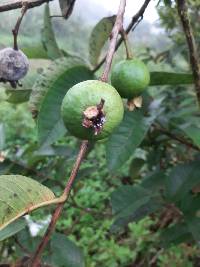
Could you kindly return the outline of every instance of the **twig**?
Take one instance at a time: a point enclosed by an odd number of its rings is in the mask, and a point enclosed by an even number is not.
[[[9,0],[11,1],[6,1],[5,3],[1,4],[0,2],[0,12],[3,12],[15,9],[22,8],[24,3],[27,3],[28,5],[28,9],[31,8],[35,8],[33,7],[39,6],[43,4],[54,0],[29,0],[27,1],[23,0],[25,1],[19,0]]]
[[[52,216],[51,221],[46,232],[39,245],[37,248],[37,249],[32,258],[29,266],[32,267],[38,267],[41,255],[49,240],[51,235],[54,230],[56,223],[60,216],[64,205],[67,200],[69,195],[74,181],[78,172],[81,163],[87,150],[88,144],[88,140],[87,142],[86,140],[82,142],[76,161],[73,168],[69,179],[63,193],[66,197],[66,201],[63,203],[58,204]]]
[[[105,61],[106,62],[104,70],[100,79],[101,81],[106,82],[108,81],[108,76],[111,66],[114,53],[115,52],[118,35],[123,28],[123,17],[125,12],[126,0],[121,0],[120,3],[119,7],[118,12],[114,26],[111,33],[111,38],[109,48],[106,56]]]
[[[200,60],[198,56],[197,48],[194,37],[189,18],[187,5],[185,0],[177,0],[177,7],[179,15],[185,35],[188,46],[190,59],[190,63],[193,73],[195,85],[196,93],[199,106],[200,106]]]
[[[24,2],[22,8],[21,12],[21,16],[18,19],[14,29],[12,30],[14,39],[14,47],[13,45],[14,50],[18,50],[18,46],[17,39],[20,26],[23,18],[28,8],[28,3],[26,2]]]
[[[123,28],[121,31],[121,34],[124,41],[124,43],[126,50],[127,59],[132,59],[133,57],[133,56],[129,42],[127,34]]]
[[[127,35],[135,26],[135,25],[139,25],[138,24],[142,19],[145,11],[147,7],[151,0],[145,0],[143,4],[139,10],[133,17],[130,23],[126,29],[125,31]],[[103,65],[106,60],[106,55],[93,70],[93,72],[95,72]],[[123,41],[123,38],[120,38],[117,43],[115,49],[115,51],[117,51]]]
[[[156,129],[162,133],[175,140],[191,148],[192,148],[197,151],[200,151],[200,147],[199,147],[195,145],[183,138],[174,134],[171,132],[170,132],[166,129],[160,126],[158,126],[155,124],[153,125],[155,128]]]

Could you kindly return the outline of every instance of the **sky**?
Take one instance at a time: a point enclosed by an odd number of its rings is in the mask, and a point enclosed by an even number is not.
[[[109,12],[110,11],[111,13],[115,13],[117,12],[120,0],[93,0],[93,2],[96,2],[100,7],[100,5]],[[158,19],[158,15],[155,6],[157,2],[158,1],[151,1],[147,8],[145,12],[144,19],[152,23],[156,21]],[[126,16],[131,17],[137,12],[143,3],[143,0],[127,0],[126,9]]]

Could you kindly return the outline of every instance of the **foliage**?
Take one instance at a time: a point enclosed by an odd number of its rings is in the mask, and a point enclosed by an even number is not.
[[[43,256],[43,261],[51,266],[61,267],[106,266],[121,266],[128,267],[137,265],[144,266],[198,266],[199,261],[200,221],[200,179],[200,141],[199,137],[200,115],[193,86],[193,80],[186,57],[187,51],[184,38],[179,26],[174,1],[159,1],[158,7],[162,25],[170,33],[171,45],[170,49],[159,52],[154,48],[138,49],[135,53],[148,64],[151,74],[151,82],[143,97],[143,108],[132,112],[127,111],[121,124],[108,139],[91,145],[75,181],[71,195],[64,208],[63,214],[58,222],[56,230]],[[49,17],[49,9],[46,5],[44,16],[44,29],[42,33],[42,42],[37,41],[36,45],[28,38],[29,45],[24,44],[24,50],[31,59],[30,74],[22,81],[23,87],[13,92],[9,86],[2,84],[0,90],[0,114],[1,118],[0,129],[0,208],[0,222],[5,224],[5,215],[8,223],[36,206],[42,206],[46,200],[45,193],[50,194],[52,200],[61,195],[67,179],[70,174],[80,143],[66,131],[61,120],[60,109],[63,97],[69,88],[77,82],[93,78],[93,73],[87,63],[87,58],[81,59],[77,53],[77,46],[74,47],[74,54],[69,53],[67,44],[64,50],[56,38],[58,34],[54,29],[53,24]],[[34,251],[49,222],[49,214],[52,214],[53,207],[48,206],[10,224],[0,232],[0,262],[13,263]],[[90,63],[97,66],[113,24],[114,16],[101,20],[95,27],[91,34],[90,43],[86,43],[90,57]],[[194,25],[195,17],[199,15],[197,1],[188,1],[193,26],[198,41],[199,24]],[[8,175],[20,174],[17,181],[11,183]],[[81,22],[76,22],[70,31],[76,31]],[[116,59],[124,57],[121,49]],[[17,194],[13,200],[9,198],[10,193]],[[34,113],[36,120],[32,119],[29,109]],[[65,8],[61,5],[63,15],[67,15]],[[62,2],[68,7],[73,1]],[[15,210],[10,218],[10,209]],[[34,194],[25,190],[31,188]],[[78,40],[70,37],[70,42]],[[88,36],[89,31],[85,29]],[[6,215],[4,205],[7,209]]]

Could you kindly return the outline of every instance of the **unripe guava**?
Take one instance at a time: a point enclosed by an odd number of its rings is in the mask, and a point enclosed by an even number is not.
[[[120,96],[116,90],[110,85],[104,82],[99,81],[95,80],[87,80],[89,81],[84,81],[77,84],[68,90],[63,100],[61,111],[64,123],[66,127],[72,135],[81,139],[92,140],[99,140],[108,137],[119,124],[123,117],[124,109],[122,100]]]
[[[130,59],[121,61],[115,65],[112,71],[111,78],[111,83],[116,89],[121,96],[121,97],[125,98],[132,99],[135,97],[140,96],[148,85],[150,81],[150,74],[148,69],[144,63],[140,60],[135,58],[134,59]]]
[[[27,74],[29,66],[29,62],[28,59],[24,53],[20,50],[15,50],[12,48],[7,48],[0,50],[0,79],[6,82],[6,81],[13,82],[17,81],[21,79]]]

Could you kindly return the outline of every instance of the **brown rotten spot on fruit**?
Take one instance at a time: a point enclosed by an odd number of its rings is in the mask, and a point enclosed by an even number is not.
[[[94,106],[91,106],[86,109],[83,113],[84,117],[82,125],[86,128],[93,128],[94,130],[94,134],[96,135],[100,132],[103,127],[104,124],[106,120],[105,114],[103,110],[103,108],[105,101],[104,99],[101,99],[101,101],[98,105]]]

